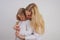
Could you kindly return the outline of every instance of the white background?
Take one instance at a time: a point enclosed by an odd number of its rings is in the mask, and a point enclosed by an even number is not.
[[[0,40],[14,40],[15,38],[14,34],[15,36],[14,32],[15,32],[13,29],[13,27],[16,21],[15,15],[16,15],[18,9],[24,7],[25,7],[29,4],[34,2],[35,3],[36,3],[39,9],[39,10],[43,17],[45,22],[45,31],[44,35],[41,36],[43,40],[60,40],[60,17],[59,19],[60,15],[60,0],[0,0]]]

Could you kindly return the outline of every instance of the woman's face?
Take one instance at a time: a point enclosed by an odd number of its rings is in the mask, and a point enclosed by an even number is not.
[[[27,10],[26,11],[26,17],[27,19],[31,19],[32,13]]]

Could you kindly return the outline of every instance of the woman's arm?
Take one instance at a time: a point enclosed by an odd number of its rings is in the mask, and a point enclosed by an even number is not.
[[[19,30],[17,31],[21,30],[19,28],[19,20],[16,20],[16,23],[13,28],[15,30]]]

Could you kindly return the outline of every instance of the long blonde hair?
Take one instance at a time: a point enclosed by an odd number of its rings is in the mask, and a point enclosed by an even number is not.
[[[43,34],[44,32],[44,21],[41,14],[39,13],[38,8],[36,4],[32,3],[31,5],[34,5],[31,7],[30,5],[30,10],[32,13],[31,25],[32,27],[35,31],[36,32],[40,34]]]

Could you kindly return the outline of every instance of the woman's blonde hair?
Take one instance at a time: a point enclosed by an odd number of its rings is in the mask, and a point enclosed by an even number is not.
[[[39,13],[38,8],[36,4],[32,3],[31,5],[33,5],[29,7],[31,8],[29,8],[32,13],[31,25],[32,27],[37,33],[42,34],[44,33],[44,21],[41,14]],[[28,10],[28,7],[27,8]]]

